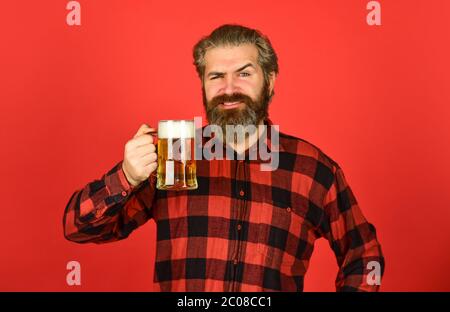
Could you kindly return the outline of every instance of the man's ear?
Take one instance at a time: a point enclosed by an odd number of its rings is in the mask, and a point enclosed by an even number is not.
[[[275,72],[271,72],[269,75],[269,94],[273,94],[276,77],[276,73]]]

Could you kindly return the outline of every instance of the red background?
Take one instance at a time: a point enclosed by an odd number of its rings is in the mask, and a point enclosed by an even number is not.
[[[156,124],[159,119],[190,118],[203,114],[200,84],[192,64],[191,50],[195,42],[220,24],[234,22],[260,29],[269,36],[279,56],[280,70],[270,111],[271,118],[283,131],[313,142],[340,164],[367,218],[376,226],[387,264],[382,291],[450,291],[450,231],[449,149],[450,130],[449,1],[382,1],[382,26],[368,26],[366,22],[366,1],[225,1],[81,1],[81,26],[67,26],[65,0],[49,1],[5,1],[0,8],[1,49],[0,114],[1,163],[0,290],[79,291],[103,290],[152,291],[155,232],[154,222],[150,221],[124,241],[106,245],[77,245],[64,240],[62,229],[63,210],[72,192],[104,173],[122,158],[124,145],[142,123]],[[305,291],[332,291],[337,270],[336,262],[326,240],[318,240],[306,281]],[[82,271],[82,286],[66,286],[66,263],[71,260],[80,261]]]

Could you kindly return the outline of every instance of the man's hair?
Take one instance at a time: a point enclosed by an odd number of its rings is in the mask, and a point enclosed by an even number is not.
[[[257,30],[249,28],[244,26],[231,24],[226,24],[217,28],[209,35],[202,38],[194,47],[193,52],[194,64],[202,83],[204,79],[205,63],[205,55],[208,49],[223,46],[238,46],[244,44],[251,44],[255,45],[258,51],[258,62],[263,71],[266,84],[268,84],[270,75],[272,72],[278,75],[278,58],[268,38]]]

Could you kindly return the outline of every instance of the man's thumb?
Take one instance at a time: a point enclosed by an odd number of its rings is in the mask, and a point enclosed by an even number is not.
[[[135,138],[147,133],[154,131],[156,131],[156,129],[152,128],[146,124],[142,124],[138,130],[134,137]]]

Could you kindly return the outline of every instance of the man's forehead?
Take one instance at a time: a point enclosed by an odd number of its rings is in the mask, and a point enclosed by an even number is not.
[[[250,63],[256,67],[257,65],[258,52],[257,48],[253,45],[247,44],[236,46],[221,46],[212,48],[207,51],[205,55],[205,59],[206,71],[211,70],[232,69],[233,67],[237,67],[236,69],[241,66]]]

